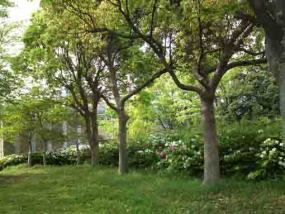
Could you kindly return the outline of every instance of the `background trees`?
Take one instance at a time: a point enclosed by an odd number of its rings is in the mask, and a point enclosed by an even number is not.
[[[73,107],[84,119],[87,137],[91,152],[91,163],[94,165],[99,163],[99,122],[112,124],[107,117],[98,118],[98,106],[101,100],[105,101],[114,112],[112,117],[118,119],[119,163],[119,174],[127,173],[127,133],[130,138],[129,142],[134,141],[139,142],[150,141],[150,135],[159,132],[172,137],[178,142],[183,138],[186,147],[192,143],[198,154],[203,148],[204,158],[198,158],[197,162],[204,161],[204,184],[216,183],[220,177],[220,170],[225,168],[220,166],[227,158],[224,151],[230,151],[224,141],[236,142],[243,138],[236,137],[225,139],[222,133],[228,131],[233,133],[237,128],[226,130],[226,126],[239,127],[254,123],[269,124],[278,120],[279,113],[277,109],[276,86],[271,76],[265,74],[266,67],[256,66],[266,63],[263,40],[265,35],[256,25],[255,19],[251,16],[247,5],[242,5],[235,1],[206,1],[192,0],[170,1],[166,0],[138,1],[117,0],[95,1],[97,0],[78,1],[54,0],[52,1],[42,1],[42,9],[33,16],[32,22],[24,36],[25,48],[15,61],[14,70],[23,70],[25,74],[39,80],[56,94],[64,104]],[[171,157],[171,152],[175,152],[175,145],[166,149],[160,141],[160,146],[156,147],[158,156],[166,159]],[[263,3],[250,2],[252,7],[261,7]],[[189,166],[187,157],[183,155],[184,165]],[[199,145],[201,132],[205,143]],[[220,144],[222,156],[218,156]],[[269,10],[275,13],[275,7]],[[183,149],[183,144],[176,148]],[[254,154],[250,150],[247,154]],[[266,7],[272,5],[265,3]],[[131,130],[127,132],[128,125]]]
[[[135,2],[131,4],[127,1],[107,1],[118,10],[127,22],[135,37],[142,39],[152,50],[157,56],[161,63],[173,79],[177,86],[184,90],[198,93],[202,104],[201,108],[204,137],[204,159],[205,163],[204,180],[205,184],[216,182],[220,177],[219,168],[218,141],[216,130],[214,111],[214,103],[216,91],[221,80],[227,71],[235,67],[256,64],[265,62],[265,59],[251,60],[244,60],[245,55],[251,51],[252,46],[250,43],[259,41],[252,41],[249,36],[253,33],[253,25],[248,21],[240,21],[235,19],[233,13],[229,9],[226,2],[210,3],[195,1],[174,3],[166,1],[162,2],[154,1],[150,5],[143,2]],[[177,72],[183,76],[186,72],[186,83],[182,83]],[[141,12],[138,8],[144,8]],[[92,31],[96,32],[96,28]],[[187,83],[187,78],[190,83]]]
[[[60,111],[64,111],[64,107],[59,111],[55,109],[61,107],[56,105],[56,104],[50,97],[44,96],[44,92],[39,90],[39,88],[32,88],[30,92],[26,94],[19,97],[11,103],[5,106],[5,107],[2,111],[1,120],[3,124],[1,132],[4,135],[5,139],[14,142],[16,138],[20,135],[24,138],[28,145],[29,150],[28,163],[30,165],[32,165],[32,140],[36,137],[41,142],[43,150],[43,164],[46,165],[46,160],[45,155],[47,151],[48,142],[53,142],[62,141],[63,137],[64,137],[56,125],[61,123],[64,118],[62,113],[59,114]]]
[[[64,22],[57,22],[59,17],[52,18],[52,15],[45,12],[37,14],[34,19],[32,24],[26,32],[24,40],[27,48],[23,54],[29,57],[34,66],[35,71],[37,70],[40,77],[45,78],[48,85],[56,89],[61,88],[66,92],[61,95],[66,98],[66,103],[76,110],[84,119],[86,127],[86,132],[91,151],[91,161],[92,165],[97,165],[99,160],[99,144],[98,127],[97,110],[102,91],[100,83],[103,77],[102,74],[104,67],[99,55],[94,50],[96,44],[99,49],[99,45],[94,43],[94,39],[88,36],[73,34],[65,28],[61,28]],[[76,26],[76,23],[72,23],[72,26]],[[57,36],[53,36],[56,32]]]

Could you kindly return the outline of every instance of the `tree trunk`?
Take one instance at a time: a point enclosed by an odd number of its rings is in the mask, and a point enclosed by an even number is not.
[[[44,141],[44,145],[43,158],[43,165],[45,168],[47,164],[46,159],[47,147],[47,143],[48,142]]]
[[[97,166],[99,163],[99,142],[95,140],[92,142],[92,146],[90,147],[91,151],[91,165],[93,166]]]
[[[285,38],[282,40],[284,40],[283,44],[279,41],[274,41],[267,36],[266,39],[266,55],[268,60],[269,66],[270,71],[273,72],[277,80],[279,88],[279,89],[280,111],[282,119],[282,136],[283,142],[285,139],[285,46],[283,47],[281,46],[285,45]]]
[[[76,144],[76,149],[77,161],[77,165],[80,165],[81,160],[79,159],[81,159],[81,155],[79,145],[79,139],[77,139]]]
[[[279,83],[280,101],[280,109],[282,120],[282,135],[283,143],[285,140],[285,62],[283,62],[280,67],[282,69],[279,73]]]
[[[91,115],[91,130],[92,134],[91,141],[92,139],[91,154],[91,165],[94,166],[98,165],[99,163],[99,137],[98,122],[97,111],[98,101],[95,103],[97,104],[93,104],[94,108],[93,112]]]
[[[119,164],[118,173],[121,175],[128,173],[127,148],[127,122],[129,118],[129,117],[125,112],[123,109],[120,113],[119,111]]]
[[[202,106],[201,108],[202,118],[202,123],[204,139],[204,177],[203,184],[207,185],[208,184],[213,184],[217,182],[220,178],[219,154],[218,147],[218,140],[216,128],[214,108],[214,98],[202,98],[201,102]]]
[[[30,140],[28,143],[28,150],[29,148],[28,153],[28,164],[31,168],[32,164],[32,144]]]
[[[271,1],[259,0],[248,0],[258,19],[258,20],[262,25],[265,31],[266,35],[266,55],[269,63],[270,69],[275,75],[279,84],[280,96],[280,110],[282,118],[282,137],[285,142],[285,0],[275,0]]]
[[[89,113],[85,118],[86,126],[86,131],[89,144],[90,148],[91,160],[91,165],[94,166],[98,165],[99,163],[99,134],[97,116],[97,108],[93,113]]]

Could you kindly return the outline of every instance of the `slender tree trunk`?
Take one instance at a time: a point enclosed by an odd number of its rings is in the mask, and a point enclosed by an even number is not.
[[[220,178],[219,152],[218,147],[218,138],[216,128],[214,108],[214,98],[202,98],[201,102],[202,104],[201,110],[202,116],[202,123],[204,139],[204,177],[203,184],[213,184],[217,182]]]
[[[28,164],[31,168],[32,164],[32,143],[29,139],[28,146]]]
[[[43,158],[43,166],[46,167],[47,163],[46,159],[47,147],[47,143],[48,142],[44,141],[44,145]]]
[[[119,111],[119,164],[118,173],[121,175],[128,173],[128,162],[127,157],[128,159],[127,148],[127,122],[129,118],[129,117],[125,112],[123,109],[120,113]]]
[[[76,144],[76,149],[77,161],[77,165],[80,165],[81,160],[79,159],[81,159],[81,155],[79,145],[79,139],[77,139]]]
[[[91,162],[92,166],[100,165],[99,164],[99,133],[98,124],[97,109],[99,100],[93,102],[96,104],[93,104],[93,112],[91,115],[91,119],[92,137],[92,144],[91,153],[92,157],[91,158]]]

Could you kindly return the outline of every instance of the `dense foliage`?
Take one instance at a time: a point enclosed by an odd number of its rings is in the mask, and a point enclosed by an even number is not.
[[[280,138],[277,137],[279,133],[275,131],[275,136],[272,130],[264,129],[255,125],[248,126],[248,129],[241,130],[237,131],[236,126],[221,135],[221,165],[223,176],[235,176],[241,178],[246,178],[252,180],[256,180],[268,178],[277,178],[283,175],[285,168],[285,151],[283,143],[281,143]],[[186,174],[194,177],[201,176],[203,169],[203,157],[202,159],[203,146],[201,134],[193,134],[189,141],[181,140],[179,136],[169,135],[151,135],[146,143],[138,141],[131,143],[128,149],[129,155],[129,164],[131,168],[142,169],[153,169]],[[47,153],[46,160],[48,165],[76,165],[76,150],[73,146],[59,152],[55,152]],[[99,165],[112,166],[118,166],[118,145],[114,142],[106,142],[100,146],[101,156]],[[0,160],[0,168],[2,169],[8,166],[21,164],[27,162],[27,155],[11,155]],[[90,161],[90,152],[85,148],[81,150],[81,163],[86,163]],[[33,164],[42,164],[42,153],[33,153]],[[272,138],[267,138],[270,131]],[[277,126],[273,123],[272,126]]]
[[[273,73],[268,72],[264,40],[265,36],[247,4],[238,1],[160,0],[143,1],[135,0],[80,0],[76,1],[56,0],[42,0],[39,10],[32,16],[29,26],[23,35],[24,47],[16,57],[7,57],[6,43],[10,41],[10,36],[3,36],[5,32],[10,32],[11,26],[0,35],[0,80],[0,99],[4,101],[0,112],[1,125],[0,130],[3,140],[20,143],[19,151],[28,144],[29,155],[9,156],[0,160],[0,169],[28,161],[29,164],[72,165],[87,162],[94,166],[98,164],[112,166],[119,166],[118,174],[126,174],[130,168],[166,170],[204,178],[204,184],[216,184],[222,176],[234,176],[257,180],[271,177],[275,178],[281,176],[284,171],[284,144],[281,139],[280,112],[282,89]],[[6,9],[10,4],[7,0],[0,0],[0,19],[6,15]],[[43,153],[34,153],[34,144],[41,144]],[[80,147],[89,143],[89,149],[80,150]],[[75,144],[74,148],[66,148],[68,144]],[[99,109],[103,109],[103,113],[98,114]],[[55,152],[47,152],[56,147]],[[19,139],[25,135],[26,140]]]

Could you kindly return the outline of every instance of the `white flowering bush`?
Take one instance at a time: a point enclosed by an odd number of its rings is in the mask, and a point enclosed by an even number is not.
[[[266,140],[262,142],[259,148],[259,150],[256,154],[257,162],[257,170],[254,171],[248,174],[248,179],[261,179],[267,177],[277,177],[281,175],[284,173],[285,167],[285,147],[284,143],[277,139],[269,138],[266,139]]]
[[[12,166],[21,164],[26,162],[27,161],[27,157],[24,155],[8,155],[10,156],[5,156],[5,157],[0,159],[0,171],[9,166]]]

